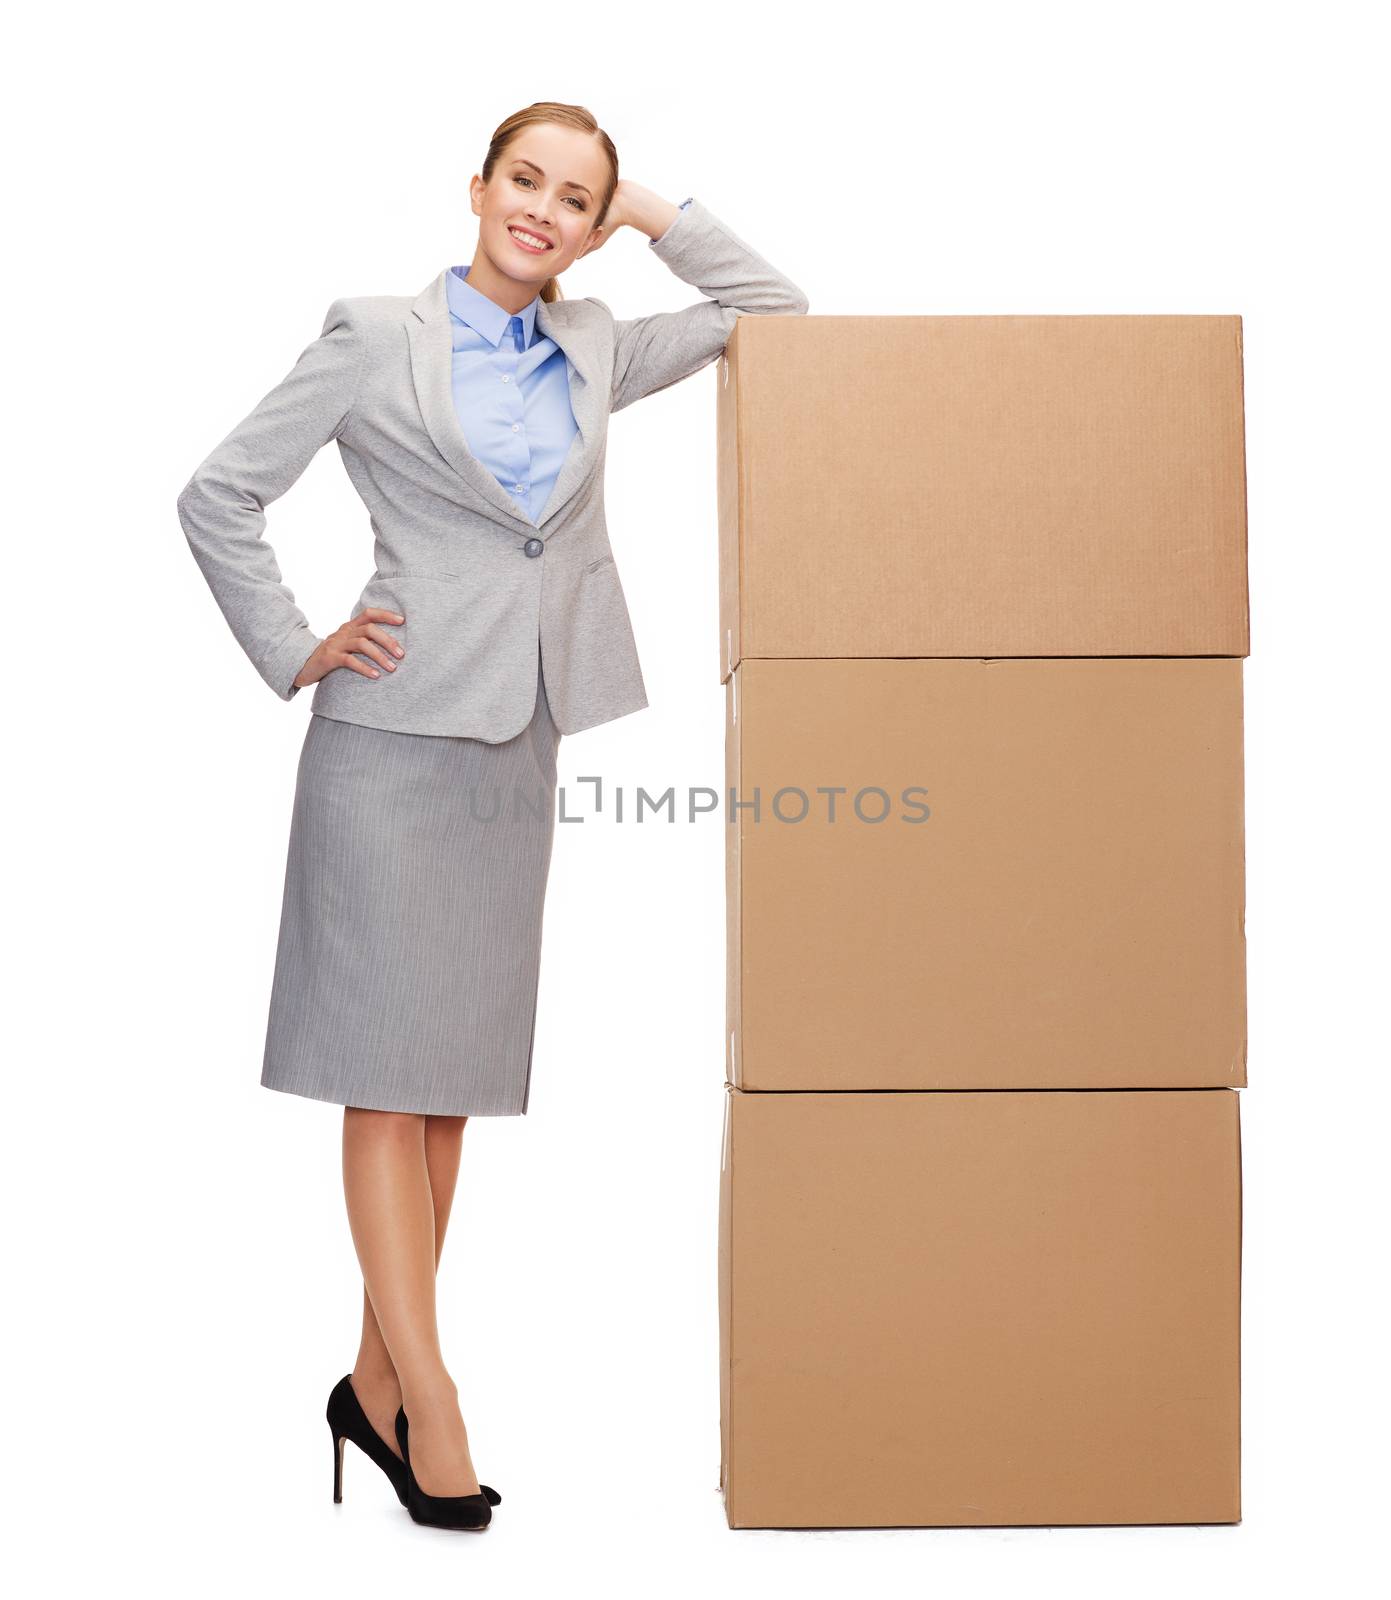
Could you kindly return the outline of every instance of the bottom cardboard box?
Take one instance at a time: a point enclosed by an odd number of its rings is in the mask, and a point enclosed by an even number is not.
[[[1239,1522],[1241,1177],[1238,1091],[1228,1089],[861,1092],[750,1092],[727,1087],[719,1211],[721,1486],[731,1528],[1199,1523]]]

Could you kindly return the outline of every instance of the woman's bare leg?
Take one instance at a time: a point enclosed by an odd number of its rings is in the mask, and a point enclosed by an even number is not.
[[[380,1330],[370,1298],[364,1284],[362,1328],[358,1356],[351,1375],[352,1386],[369,1421],[398,1457],[394,1420],[402,1401],[400,1382]],[[429,1116],[425,1117],[425,1155],[434,1208],[436,1265],[438,1269],[460,1168],[462,1138],[467,1117]]]
[[[479,1492],[454,1383],[443,1361],[436,1317],[435,1286],[439,1239],[426,1152],[426,1116],[415,1114],[374,1111],[345,1107],[343,1139],[344,1188],[351,1230],[371,1305],[401,1388],[402,1402],[411,1421],[411,1462],[422,1491],[437,1495],[467,1495]]]

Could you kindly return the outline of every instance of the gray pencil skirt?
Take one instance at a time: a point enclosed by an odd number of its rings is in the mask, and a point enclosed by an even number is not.
[[[272,1089],[360,1108],[442,1115],[517,1115],[527,1111],[538,991],[544,900],[552,849],[559,732],[552,720],[538,661],[537,700],[529,727],[507,742],[393,732],[311,714],[299,762],[261,1084]]]

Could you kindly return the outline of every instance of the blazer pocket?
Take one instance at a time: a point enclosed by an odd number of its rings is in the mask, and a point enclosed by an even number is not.
[[[586,573],[591,573],[606,565],[614,563],[614,556],[609,554],[598,558],[588,563],[584,569]]]
[[[377,577],[390,580],[401,578],[420,578],[459,585],[468,581],[466,575],[450,571],[434,569],[394,569],[390,571],[377,573]]]

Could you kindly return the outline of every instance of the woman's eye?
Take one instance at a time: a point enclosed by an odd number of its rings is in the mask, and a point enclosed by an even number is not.
[[[582,212],[586,209],[584,203],[575,196],[566,196],[567,200],[573,201],[575,209]],[[534,188],[534,182],[525,174],[514,174],[514,182],[531,184]]]

